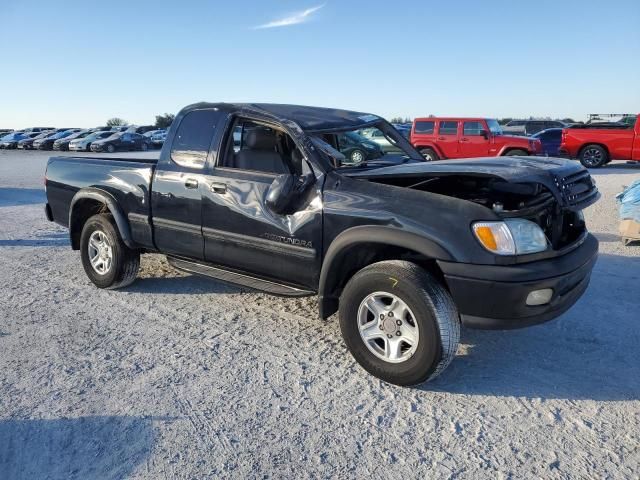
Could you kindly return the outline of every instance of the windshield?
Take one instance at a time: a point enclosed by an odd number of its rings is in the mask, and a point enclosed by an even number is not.
[[[412,160],[423,161],[422,157],[397,130],[383,121],[363,128],[357,127],[332,131],[310,132],[315,143],[325,154],[329,156],[332,164],[338,168],[365,167],[375,167],[405,163]]]
[[[497,120],[493,119],[487,119],[486,121],[488,126],[491,133],[495,135],[502,135],[503,133],[502,129]]]

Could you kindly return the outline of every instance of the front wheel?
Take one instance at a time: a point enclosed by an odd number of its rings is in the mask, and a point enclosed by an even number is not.
[[[82,229],[80,244],[82,264],[89,279],[99,288],[115,289],[129,285],[135,280],[139,269],[140,255],[139,251],[131,249],[124,244],[115,225],[113,217],[109,214],[98,214],[89,218]]]
[[[362,163],[365,159],[366,157],[363,151],[359,150],[360,149],[356,149],[352,151],[350,155],[350,159],[353,164],[358,164]]]
[[[114,145],[110,144],[108,144],[106,148],[107,152],[109,153],[113,153],[115,152],[115,148]]]
[[[447,367],[455,355],[460,337],[460,324],[458,312],[450,295],[435,277],[414,263],[403,261],[385,261],[370,265],[354,275],[344,289],[340,298],[340,326],[345,343],[356,360],[366,371],[387,382],[402,386],[418,384],[433,379]]]
[[[580,151],[579,158],[581,164],[587,168],[598,168],[604,165],[610,161],[608,153],[604,148],[599,145],[587,145]]]
[[[437,153],[431,148],[425,148],[420,150],[420,152],[426,161],[435,161],[439,159],[439,157]]]
[[[141,149],[142,151],[146,151],[148,150],[148,146],[147,144],[143,142],[141,145]]]

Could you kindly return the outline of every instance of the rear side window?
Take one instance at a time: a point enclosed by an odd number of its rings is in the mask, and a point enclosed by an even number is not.
[[[444,135],[456,135],[457,133],[457,128],[458,122],[456,121],[441,121],[439,127],[439,134]]]
[[[417,121],[415,125],[415,133],[420,134],[432,134],[434,133],[435,123],[434,121]]]
[[[463,134],[469,136],[479,136],[484,129],[483,123],[478,121],[468,121],[464,123],[463,130]]]
[[[216,125],[221,114],[218,110],[196,110],[186,114],[180,123],[172,144],[171,157],[172,161],[181,166],[189,168],[202,169],[205,165],[210,145]]]
[[[554,130],[552,131],[544,132],[541,136],[544,140],[549,141],[560,141],[562,132],[561,130]]]

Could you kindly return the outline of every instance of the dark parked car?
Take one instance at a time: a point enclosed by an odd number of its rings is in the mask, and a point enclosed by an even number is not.
[[[82,130],[77,128],[75,129],[67,129],[62,131],[59,130],[44,138],[33,141],[33,148],[40,150],[52,150],[54,142],[59,139],[67,137]]]
[[[344,155],[346,164],[359,164],[364,161],[380,158],[384,155],[382,148],[376,143],[354,132],[346,132],[336,136],[338,150]]]
[[[23,139],[18,142],[17,148],[27,150],[33,149],[33,144],[35,140],[43,139],[52,134],[52,131],[43,131],[45,132],[35,133],[35,136],[28,138]]]
[[[566,124],[560,121],[544,120],[512,120],[502,127],[503,133],[508,134],[525,135],[530,136],[542,130],[553,128],[566,128]]]
[[[80,139],[89,135],[93,132],[88,129],[84,129],[86,130],[81,130],[64,137],[58,139],[54,141],[53,146],[53,150],[64,151],[69,151],[69,145],[71,141],[76,139]]]
[[[532,134],[532,138],[537,138],[541,142],[543,151],[541,152],[549,156],[560,156],[559,147],[560,149],[563,128],[551,128],[549,129],[543,130],[533,135]]]
[[[148,140],[142,135],[136,133],[124,132],[117,132],[107,138],[102,140],[97,140],[92,143],[90,149],[94,152],[107,152],[112,153],[118,150],[123,150],[128,151],[139,150],[146,151],[149,147]]]
[[[588,231],[581,211],[598,200],[599,193],[588,172],[578,163],[560,159],[508,157],[451,162],[429,162],[383,118],[360,112],[290,105],[202,103],[183,108],[173,123],[158,160],[138,158],[51,157],[46,168],[46,217],[69,229],[71,249],[77,250],[87,277],[99,288],[120,288],[136,280],[142,253],[163,253],[177,269],[284,296],[318,295],[319,317],[326,318],[339,311],[340,327],[346,346],[364,369],[388,382],[403,385],[419,384],[440,374],[456,355],[461,325],[479,328],[518,328],[551,320],[568,310],[586,291],[597,256],[598,242]],[[366,128],[382,131],[400,151],[356,165],[344,165],[344,155],[335,149],[337,135]],[[523,369],[532,359],[521,359]],[[242,135],[237,144],[233,133]]]
[[[35,132],[29,132],[27,133],[11,133],[0,138],[0,149],[13,149],[17,148],[19,142],[24,139],[34,137],[39,134]]]
[[[138,126],[132,125],[134,126],[130,126],[125,130],[128,132],[133,133],[144,134],[150,131],[155,130],[156,130],[156,127],[151,125],[143,126]]]
[[[53,127],[32,127],[22,130],[25,132],[41,132],[57,130]]]

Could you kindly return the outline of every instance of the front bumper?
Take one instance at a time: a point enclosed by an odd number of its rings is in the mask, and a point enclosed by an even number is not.
[[[460,313],[463,324],[471,328],[490,329],[515,329],[541,323],[554,319],[569,309],[582,296],[588,285],[591,273],[597,259],[598,243],[594,236],[588,234],[582,244],[572,251],[562,256],[534,262],[505,266],[462,264],[442,261],[438,262],[444,274],[446,282]],[[528,306],[525,301],[531,291],[552,288],[554,294],[548,304],[537,306]]]

